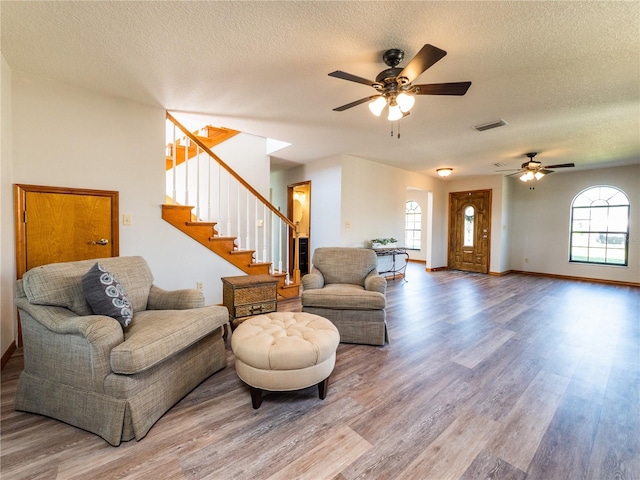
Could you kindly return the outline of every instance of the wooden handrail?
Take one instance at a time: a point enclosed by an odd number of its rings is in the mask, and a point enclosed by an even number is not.
[[[167,111],[166,114],[166,118],[179,128],[182,132],[202,149],[206,153],[216,161],[220,165],[242,185],[249,191],[284,222],[292,228],[297,238],[298,233],[297,225],[285,216],[257,191],[229,166],[213,152],[191,132],[187,129],[179,122]]]

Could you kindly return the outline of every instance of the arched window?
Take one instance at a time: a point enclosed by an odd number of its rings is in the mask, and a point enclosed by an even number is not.
[[[630,207],[628,198],[624,192],[614,187],[608,186],[596,186],[584,190],[575,197],[572,203],[571,214],[570,262],[575,262],[614,265],[628,265],[628,258],[629,214]]]
[[[405,220],[405,247],[408,249],[421,250],[421,209],[417,202],[413,201],[406,201]]]

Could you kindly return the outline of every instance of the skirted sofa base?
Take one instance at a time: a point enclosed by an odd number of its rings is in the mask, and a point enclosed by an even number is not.
[[[219,306],[204,306],[204,295],[196,290],[165,291],[152,284],[153,278],[145,261],[140,257],[99,258],[99,263],[114,274],[127,291],[134,313],[132,323],[124,329],[115,318],[93,314],[84,300],[80,283],[83,274],[94,264],[96,260],[53,264],[30,270],[17,285],[16,305],[19,309],[24,345],[24,369],[18,380],[14,409],[48,416],[96,434],[115,446],[132,439],[141,440],[162,415],[208,377],[226,366],[225,342],[222,337],[223,327],[229,321],[227,308]]]
[[[351,310],[339,310],[304,306],[303,312],[321,316],[328,319],[338,328],[340,335],[340,341],[343,343],[352,343],[382,346],[389,342],[386,320],[386,314],[384,310],[367,310],[363,311]]]

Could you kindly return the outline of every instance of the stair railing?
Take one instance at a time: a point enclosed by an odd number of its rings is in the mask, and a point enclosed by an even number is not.
[[[216,222],[216,228],[219,235],[223,236],[236,237],[237,250],[255,250],[256,261],[271,263],[271,272],[286,272],[286,284],[300,282],[300,274],[298,256],[294,257],[293,278],[290,278],[288,270],[289,246],[288,237],[292,234],[298,252],[298,226],[286,217],[198,138],[167,111],[166,117],[173,125],[173,142],[168,153],[172,160],[171,177],[167,179],[167,192],[171,192],[171,199],[175,204],[194,205],[193,214],[195,220]],[[184,167],[178,174],[178,150],[182,146],[184,150]],[[178,140],[176,128],[187,138]],[[197,161],[190,163],[189,154],[190,149],[196,153],[191,157]],[[202,196],[206,196],[206,215],[202,203]],[[213,185],[217,183],[217,201]],[[218,167],[212,169],[212,160]],[[185,186],[180,185],[182,179]]]

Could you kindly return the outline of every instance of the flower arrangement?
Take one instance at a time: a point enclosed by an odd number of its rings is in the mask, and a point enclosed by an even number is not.
[[[372,248],[385,248],[392,247],[396,246],[397,240],[397,239],[396,239],[392,237],[388,238],[378,238],[371,240],[372,246]]]

